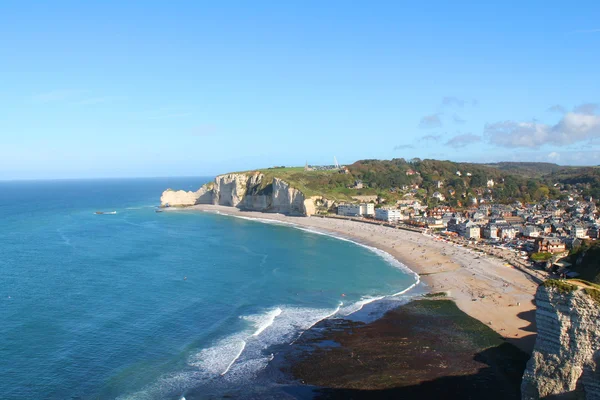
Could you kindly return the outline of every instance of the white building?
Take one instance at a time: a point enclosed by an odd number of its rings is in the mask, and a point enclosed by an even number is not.
[[[483,237],[490,239],[498,239],[498,228],[496,225],[492,224],[488,224],[483,230]]]
[[[400,209],[387,208],[379,208],[375,210],[375,218],[379,220],[390,222],[397,222],[405,219]]]
[[[338,204],[338,210],[337,214],[344,216],[371,216],[375,215],[375,209],[373,203],[363,203],[359,204]]]
[[[438,199],[439,201],[443,201],[445,200],[445,196],[443,195],[439,192],[434,192],[436,193],[433,193],[432,197]]]
[[[507,239],[511,240],[515,238],[517,233],[516,229],[512,227],[504,227],[500,228],[500,237],[504,239]]]
[[[575,237],[576,238],[588,238],[587,231],[583,226],[579,225],[573,225],[571,231],[571,236]]]
[[[523,236],[524,236],[532,238],[536,238],[540,236],[540,232],[538,228],[536,226],[530,225],[526,225],[525,227],[524,225],[522,232]]]
[[[468,239],[480,239],[481,235],[481,230],[479,226],[473,225],[475,226],[467,226],[465,229],[464,237]]]
[[[494,180],[492,179],[491,179],[487,181],[487,187],[489,188],[493,188],[495,184]]]

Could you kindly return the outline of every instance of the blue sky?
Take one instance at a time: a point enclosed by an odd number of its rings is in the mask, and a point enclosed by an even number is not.
[[[433,158],[460,161],[549,161],[564,164],[600,164],[600,2],[529,1],[525,2],[365,2],[330,1],[176,2],[49,2],[3,1],[0,7],[0,179],[205,175],[275,165],[330,164],[335,155],[342,164],[365,158]]]

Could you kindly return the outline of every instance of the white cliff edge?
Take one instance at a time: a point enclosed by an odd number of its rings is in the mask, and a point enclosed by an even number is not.
[[[584,290],[577,288],[570,290],[550,285],[541,285],[536,294],[536,317],[538,334],[534,350],[523,377],[522,388],[522,400],[553,399],[578,399],[595,400],[600,399],[600,305]]]
[[[166,207],[181,207],[202,204],[210,204],[235,207],[243,210],[280,213],[284,214],[309,216],[316,213],[316,202],[324,200],[320,197],[307,197],[299,190],[292,187],[286,182],[278,178],[273,178],[272,182],[264,182],[265,176],[257,172],[252,174],[245,173],[229,174],[217,176],[214,181],[203,186],[197,191],[176,191],[169,189],[163,192],[161,198],[161,206]]]

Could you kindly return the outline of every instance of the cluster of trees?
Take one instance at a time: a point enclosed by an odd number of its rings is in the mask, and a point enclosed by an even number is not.
[[[583,168],[561,167],[555,164],[523,163],[477,164],[425,159],[415,159],[407,160],[401,158],[389,160],[378,160],[370,159],[358,161],[348,167],[350,174],[339,173],[335,171],[317,171],[308,173],[296,168],[292,169],[276,168],[277,175],[298,187],[309,189],[316,193],[342,194],[347,197],[359,194],[377,194],[388,199],[400,196],[402,186],[419,185],[417,196],[436,203],[431,197],[434,192],[438,191],[444,195],[447,203],[455,207],[462,205],[471,197],[491,196],[495,202],[508,203],[518,200],[524,202],[535,202],[546,199],[560,199],[563,195],[554,183],[561,183],[569,187],[582,189],[584,195],[600,199],[600,168]],[[350,189],[358,179],[363,182],[364,189],[359,190]],[[494,187],[488,187],[488,180],[494,180]],[[439,188],[438,181],[443,182],[443,186]]]
[[[591,196],[596,199],[600,199],[600,168],[596,167],[586,167],[584,168],[566,168],[558,172],[551,175],[548,179],[565,185],[567,189],[571,189],[579,187],[583,189],[583,196]]]
[[[371,188],[380,189],[398,188],[406,185],[417,184],[424,190],[426,195],[431,196],[436,190],[444,194],[450,204],[456,207],[463,197],[477,197],[485,193],[491,194],[494,200],[500,202],[508,202],[516,200],[521,200],[526,202],[537,201],[549,198],[557,198],[560,194],[558,190],[545,184],[540,179],[510,174],[501,169],[480,164],[462,163],[456,163],[448,161],[414,159],[407,161],[403,159],[391,160],[360,160],[349,167],[352,175],[361,180]],[[488,188],[488,180],[494,180],[494,188]],[[407,171],[413,171],[419,174],[407,175]],[[437,181],[443,182],[443,187],[438,187]]]

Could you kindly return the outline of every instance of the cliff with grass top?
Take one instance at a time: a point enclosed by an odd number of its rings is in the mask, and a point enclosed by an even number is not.
[[[197,191],[176,191],[169,189],[163,192],[161,199],[161,206],[182,207],[203,204],[210,204],[234,207],[242,210],[281,213],[291,215],[301,215],[308,216],[316,213],[318,209],[330,209],[340,198],[348,201],[349,197],[342,194],[337,195],[325,189],[319,182],[319,178],[341,175],[338,171],[305,171],[301,168],[275,168],[271,169],[226,174],[217,176],[214,181],[204,185]]]
[[[302,167],[278,167],[220,175],[210,184],[194,192],[167,190],[161,200],[163,205],[180,206],[199,204],[221,204],[254,210],[308,214],[313,210],[327,209],[331,202],[351,201],[358,196],[376,196],[382,202],[390,204],[407,199],[416,199],[434,206],[439,202],[432,196],[437,191],[445,196],[447,205],[458,207],[467,206],[470,199],[486,197],[500,203],[510,203],[516,200],[528,202],[560,198],[562,181],[566,187],[580,190],[582,195],[595,196],[596,187],[600,187],[600,169],[562,167],[552,164],[520,163],[485,164],[459,163],[448,161],[412,159],[413,160],[395,159],[391,160],[360,160],[342,169],[330,168],[318,168],[306,170]]]
[[[538,334],[534,350],[523,377],[522,388],[522,400],[550,399],[578,399],[595,400],[600,399],[600,293],[599,286],[582,281],[548,280],[541,285],[536,294],[536,318]]]

